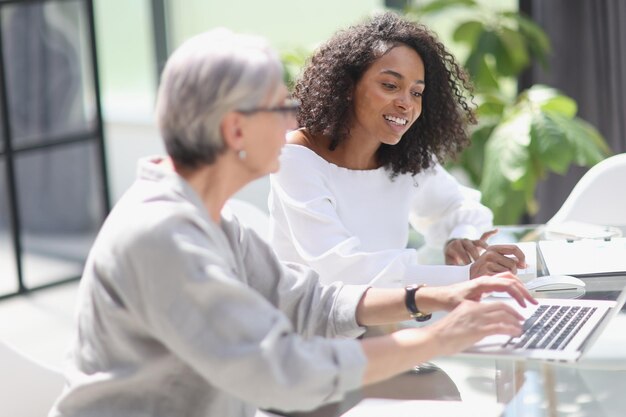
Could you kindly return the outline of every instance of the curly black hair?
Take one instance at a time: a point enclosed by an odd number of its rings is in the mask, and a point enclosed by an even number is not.
[[[329,149],[333,150],[348,136],[351,113],[351,96],[356,84],[371,64],[395,46],[405,45],[415,50],[424,61],[426,88],[422,97],[423,109],[421,115],[403,136],[397,145],[382,145],[377,152],[377,161],[390,171],[392,177],[407,173],[415,174],[430,167],[437,161],[442,162],[455,157],[469,142],[467,129],[468,123],[476,124],[472,100],[472,87],[467,74],[432,32],[424,26],[403,18],[392,12],[385,12],[362,23],[338,32],[318,49],[307,62],[301,76],[295,85],[294,96],[302,102],[298,115],[298,123],[313,135],[324,135],[330,139]]]

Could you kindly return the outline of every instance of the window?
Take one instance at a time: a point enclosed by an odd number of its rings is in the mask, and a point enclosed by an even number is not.
[[[108,209],[107,187],[104,166],[102,127],[99,103],[93,28],[92,0],[22,1],[9,1],[0,2],[0,180],[0,297],[47,286],[79,277],[88,251]]]

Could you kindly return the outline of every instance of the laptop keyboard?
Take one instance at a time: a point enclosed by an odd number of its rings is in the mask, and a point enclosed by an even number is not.
[[[542,305],[536,310],[534,314],[524,322],[522,335],[509,339],[504,345],[504,347],[512,347],[516,349],[536,349],[563,350],[597,309],[596,307],[567,306],[549,305]]]

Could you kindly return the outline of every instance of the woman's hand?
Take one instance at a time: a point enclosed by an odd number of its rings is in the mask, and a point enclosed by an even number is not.
[[[475,240],[465,239],[452,239],[447,242],[444,248],[445,263],[449,265],[466,265],[478,259],[483,251],[487,249],[489,245],[486,241],[499,230],[495,229],[483,233],[480,238]]]
[[[462,283],[441,287],[427,288],[435,293],[439,291],[438,297],[443,303],[442,308],[451,312],[439,321],[429,327],[445,354],[451,354],[456,353],[472,345],[486,336],[497,334],[516,336],[520,334],[524,317],[520,314],[510,305],[500,302],[480,303],[482,296],[491,292],[505,292],[512,296],[524,308],[528,303],[537,304],[537,302],[517,277],[508,272],[498,275],[481,277]]]
[[[442,355],[450,355],[466,349],[485,337],[497,334],[516,336],[520,335],[522,330],[523,317],[510,306],[501,302],[479,303],[474,301],[464,300],[454,310],[439,321],[424,329],[432,334],[439,347],[438,353]]]
[[[526,268],[525,255],[517,245],[511,244],[509,245],[492,245],[487,248],[470,267],[470,279],[486,275],[492,275],[503,272],[517,273],[517,268]]]
[[[465,301],[479,302],[484,295],[493,292],[506,292],[522,306],[525,307],[527,302],[537,305],[537,302],[527,289],[519,278],[509,272],[506,272],[491,276],[485,276],[456,284],[438,287],[426,287],[419,290],[417,294],[424,297],[424,301],[417,300],[418,306],[423,306],[423,311],[429,311],[444,310],[451,311]]]

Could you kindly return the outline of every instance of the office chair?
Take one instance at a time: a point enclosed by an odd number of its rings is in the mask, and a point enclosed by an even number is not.
[[[56,399],[60,394],[64,385],[64,379],[60,372],[47,367],[24,355],[8,345],[0,341],[0,387],[0,409],[3,416],[37,417],[46,416]]]
[[[577,183],[564,203],[554,216],[547,222],[549,225],[562,223],[566,221],[572,221],[609,226],[626,226],[626,193],[623,188],[626,183],[626,153],[621,153],[608,158],[593,166]]]
[[[267,242],[269,238],[269,215],[252,203],[238,199],[232,198],[227,201],[225,208],[225,213],[231,212],[236,216],[240,223],[255,231],[263,240]]]

